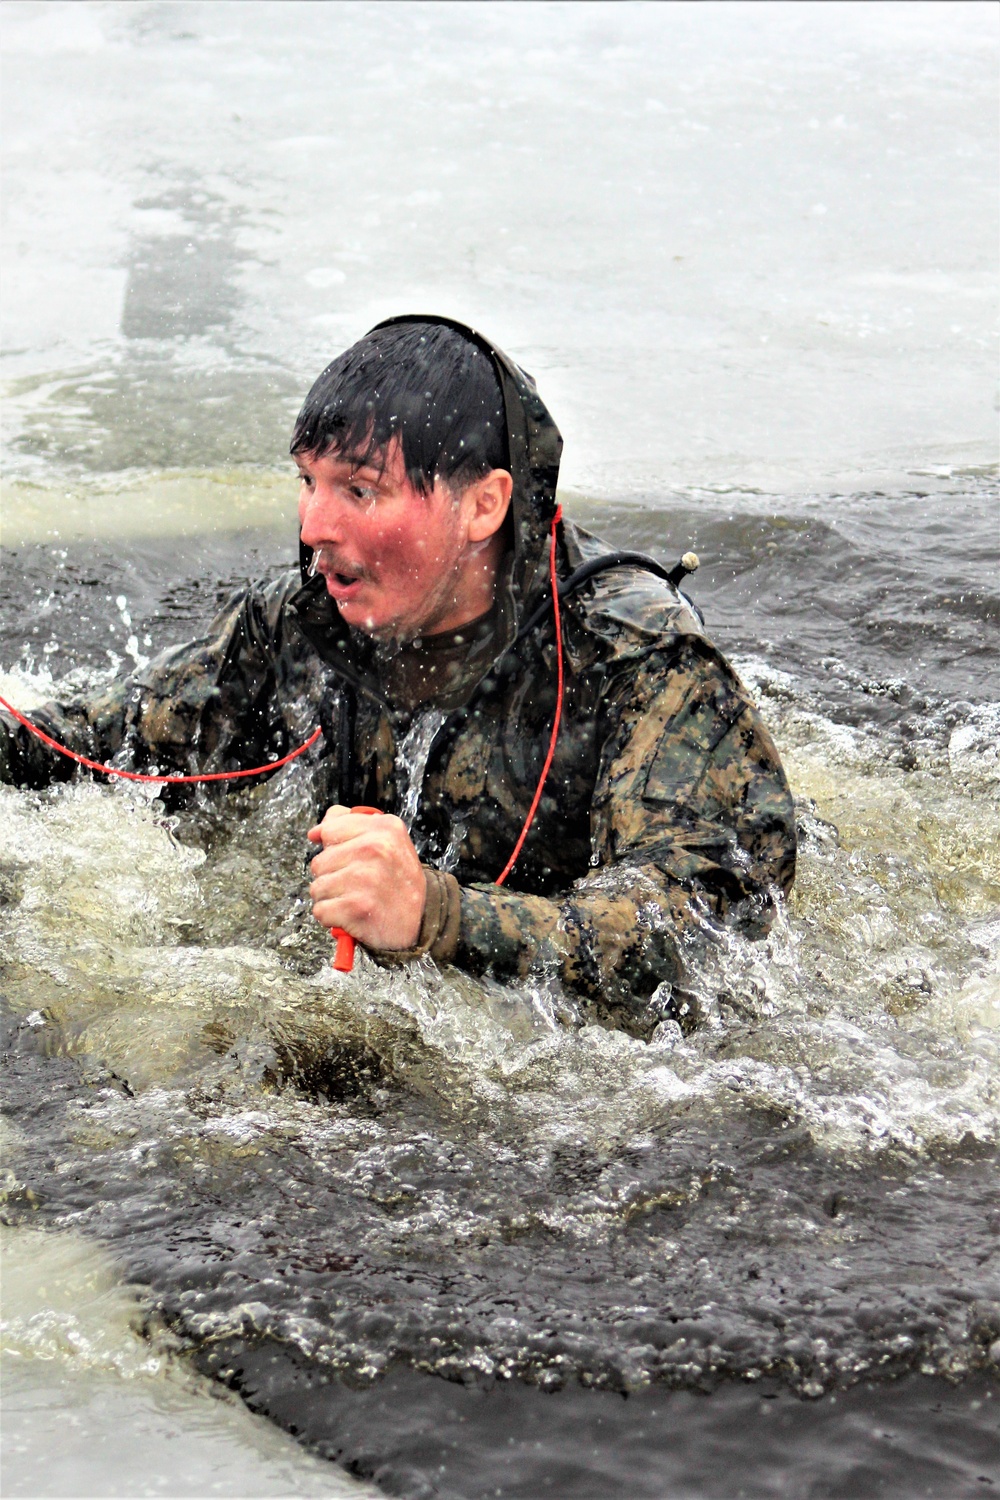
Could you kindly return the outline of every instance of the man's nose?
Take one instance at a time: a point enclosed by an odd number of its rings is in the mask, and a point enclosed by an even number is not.
[[[306,493],[300,501],[299,514],[301,539],[308,546],[316,546],[324,542],[338,542],[343,540],[345,533],[346,507],[331,490],[319,486],[315,489]]]

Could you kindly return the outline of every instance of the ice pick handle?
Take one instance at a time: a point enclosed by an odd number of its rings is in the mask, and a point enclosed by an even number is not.
[[[331,962],[334,970],[343,973],[350,973],[353,969],[356,945],[354,938],[342,928],[332,927],[329,933],[336,942],[334,957]],[[351,812],[356,814],[381,815],[381,810],[363,805],[352,807]]]

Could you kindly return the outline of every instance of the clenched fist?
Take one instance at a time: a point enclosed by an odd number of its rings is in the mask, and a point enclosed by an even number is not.
[[[402,950],[417,946],[426,899],[426,883],[419,857],[402,820],[390,815],[371,817],[336,804],[327,811],[321,823],[308,832],[309,839],[324,846],[310,863],[314,878],[309,888],[315,918],[326,928],[341,928],[367,947],[378,950]]]

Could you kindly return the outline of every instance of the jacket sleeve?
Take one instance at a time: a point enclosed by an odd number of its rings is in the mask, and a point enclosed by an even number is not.
[[[593,871],[553,899],[480,884],[463,888],[457,963],[478,972],[490,968],[499,977],[526,976],[535,967],[556,967],[564,983],[611,1011],[620,1025],[623,1011],[636,1018],[659,983],[682,984],[687,962],[711,923],[725,922],[753,936],[763,936],[772,920],[775,893],[789,891],[795,870],[794,806],[774,743],[737,676],[710,643],[692,635],[673,653],[655,651],[616,682],[605,703],[605,741],[591,817]]]
[[[134,770],[179,774],[246,768],[280,756],[289,747],[289,725],[277,708],[276,675],[281,643],[282,605],[289,586],[283,582],[240,589],[228,599],[202,637],[164,651],[144,667],[91,696],[77,696],[45,704],[28,715],[42,730],[81,755]],[[0,779],[38,788],[73,774],[74,762],[55,753],[5,714],[4,754],[0,759]]]

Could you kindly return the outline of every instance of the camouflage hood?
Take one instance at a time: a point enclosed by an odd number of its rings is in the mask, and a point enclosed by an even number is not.
[[[376,328],[414,321],[439,324],[455,329],[480,347],[491,359],[500,383],[504,405],[508,467],[513,479],[511,510],[514,532],[514,545],[509,584],[514,604],[511,623],[516,624],[523,616],[524,606],[532,595],[547,585],[547,546],[554,509],[563,438],[536,389],[534,381],[510,357],[473,328],[449,318],[418,315],[405,315],[380,322]],[[497,644],[504,648],[510,641],[503,640]]]
[[[533,381],[510,357],[471,327],[448,318],[420,315],[402,315],[374,325],[378,328],[409,322],[433,323],[450,326],[474,342],[490,357],[499,379],[504,403],[507,461],[513,480],[511,515],[513,526],[513,548],[505,572],[497,654],[511,645],[530,602],[545,590],[548,578],[547,547],[555,506],[562,438]],[[299,546],[304,588],[295,596],[294,609],[307,636],[323,658],[356,687],[380,697],[366,668],[372,644],[345,626],[327,593],[322,578],[307,578],[311,551]]]

